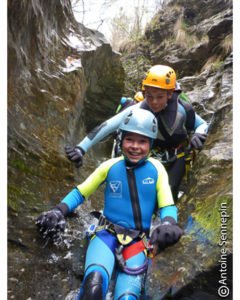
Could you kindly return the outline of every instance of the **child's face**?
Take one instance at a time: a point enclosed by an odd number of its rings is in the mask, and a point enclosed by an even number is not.
[[[122,149],[123,153],[131,162],[136,163],[147,156],[150,150],[150,142],[149,138],[139,134],[135,133],[130,133],[129,131],[124,137],[122,145]]]
[[[171,98],[172,94],[172,92],[158,88],[153,87],[145,86],[145,97],[148,104],[152,111],[156,113],[159,112],[165,108],[167,104],[169,98]]]

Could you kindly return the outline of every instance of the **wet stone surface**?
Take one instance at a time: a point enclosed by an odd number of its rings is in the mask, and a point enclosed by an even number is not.
[[[86,246],[85,232],[91,220],[89,215],[90,211],[102,209],[103,193],[102,189],[96,193],[72,215],[67,218],[67,228],[58,244],[54,244],[41,238],[36,230],[35,219],[41,213],[54,207],[72,188],[83,180],[106,158],[110,157],[112,138],[95,146],[84,158],[84,166],[78,170],[65,158],[64,147],[67,144],[75,145],[98,123],[113,115],[123,90],[124,72],[118,55],[111,52],[102,35],[93,32],[74,22],[69,1],[52,2],[36,1],[22,1],[13,0],[9,2],[9,24],[8,51],[9,55],[8,90],[8,286],[8,299],[26,300],[59,299],[72,300],[82,281]],[[211,35],[211,41],[205,47],[213,57],[212,49],[219,49],[219,64],[199,65],[208,62],[208,57],[200,59],[203,54],[200,47],[183,49],[174,44],[174,55],[181,55],[176,61],[175,67],[186,77],[181,78],[181,83],[198,113],[210,123],[209,135],[203,151],[199,153],[190,174],[186,193],[177,204],[179,209],[179,223],[186,232],[179,243],[159,254],[153,261],[150,267],[146,291],[149,300],[172,299],[218,299],[217,293],[219,272],[219,236],[220,220],[219,207],[225,202],[229,214],[227,251],[229,268],[229,287],[231,282],[232,224],[231,220],[232,192],[232,55],[224,51],[217,30],[229,35],[229,21],[232,15],[228,12],[228,23],[220,22],[215,26],[216,40]],[[171,50],[168,41],[159,48],[158,37],[155,45],[151,35],[158,36],[158,31],[162,33],[163,23],[158,30],[153,23],[153,30],[149,29],[148,33],[151,42],[144,43],[147,53],[155,61],[163,57],[167,64]],[[217,14],[228,6],[226,1],[222,7],[218,5],[222,0],[207,1],[211,10],[204,9],[206,14],[197,15],[193,22],[202,22],[208,26],[207,16]],[[170,26],[164,26],[170,30],[174,26],[172,10],[177,19],[182,10],[172,6],[164,12],[164,19]],[[71,44],[73,37],[77,38],[80,48],[74,48]],[[205,25],[207,32],[201,32],[202,36],[215,32]],[[197,64],[186,64],[190,57],[197,60]],[[226,14],[220,12],[219,17],[221,21]],[[195,2],[195,8],[198,12],[199,2]],[[74,30],[69,37],[69,27]],[[187,4],[182,0],[178,3]],[[231,299],[231,293],[227,299]]]

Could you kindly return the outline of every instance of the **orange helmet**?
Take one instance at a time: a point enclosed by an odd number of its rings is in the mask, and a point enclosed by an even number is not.
[[[140,102],[144,100],[144,97],[141,91],[137,92],[134,96],[134,99],[138,102]]]
[[[144,86],[149,86],[168,90],[175,89],[176,81],[176,74],[174,70],[171,67],[163,65],[156,65],[152,67],[151,67],[147,73],[145,78],[142,82],[143,87]]]

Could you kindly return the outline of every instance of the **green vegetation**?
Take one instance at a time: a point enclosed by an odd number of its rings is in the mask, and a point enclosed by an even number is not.
[[[196,209],[193,214],[195,221],[199,224],[202,229],[201,230],[205,232],[206,236],[210,235],[213,243],[219,243],[221,226],[221,207],[227,207],[226,211],[229,217],[227,218],[228,244],[231,245],[232,241],[232,197],[227,195],[221,196],[212,195],[201,202],[197,201]]]
[[[151,64],[149,59],[143,55],[135,55],[135,56],[132,60],[126,59],[122,59],[123,66],[128,78],[125,81],[125,93],[128,95],[132,96],[134,95],[136,91],[141,90],[141,83],[144,77],[145,72],[147,67]],[[137,53],[137,48],[136,51]]]
[[[15,211],[19,211],[19,207],[23,207],[23,203],[26,203],[25,209],[36,206],[36,204],[38,201],[38,196],[37,198],[34,192],[33,192],[28,188],[23,187],[22,185],[8,184],[8,207],[9,207]]]
[[[11,159],[11,161],[9,162],[11,166],[25,173],[29,173],[29,174],[33,173],[32,170],[26,163],[23,159],[18,159],[14,158],[16,159]]]
[[[220,45],[222,48],[225,55],[226,55],[232,52],[233,48],[232,42],[233,36],[232,38],[232,33],[228,35],[227,35],[221,43]]]
[[[220,60],[215,61],[212,65],[212,69],[215,71],[219,70],[223,65],[224,63],[224,61]]]
[[[182,16],[177,20],[177,21],[174,27],[174,31],[175,43],[176,44],[186,49],[190,48],[197,44],[201,42],[201,39],[197,38],[197,36],[196,35],[191,33],[189,24],[184,20]]]

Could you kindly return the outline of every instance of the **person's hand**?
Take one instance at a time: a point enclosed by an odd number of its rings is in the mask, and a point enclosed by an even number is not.
[[[82,166],[83,156],[85,153],[81,148],[77,146],[75,147],[69,146],[65,146],[65,152],[67,157],[70,161],[74,162],[76,167],[78,168]]]
[[[191,139],[191,146],[198,150],[201,150],[203,147],[203,145],[207,137],[207,134],[195,133],[194,133]]]
[[[161,249],[162,250],[169,246],[171,246],[178,242],[183,233],[183,230],[178,226],[173,218],[169,217],[165,217],[162,221],[162,224],[158,225],[153,231],[150,238],[150,242],[152,245],[157,244],[160,250]]]
[[[52,210],[45,212],[44,212],[37,218],[35,223],[37,226],[40,233],[44,238],[49,237],[53,240],[57,239],[60,233],[60,232],[64,232],[65,226],[66,224],[63,212],[59,209],[57,208],[53,208]]]

